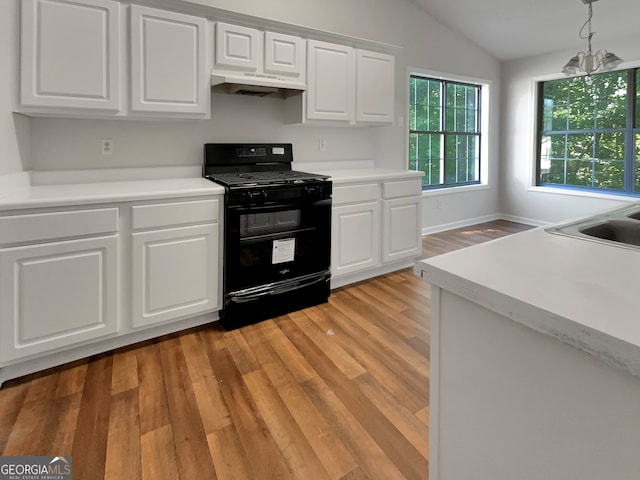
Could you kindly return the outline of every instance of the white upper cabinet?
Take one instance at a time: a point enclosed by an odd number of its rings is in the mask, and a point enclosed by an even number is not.
[[[308,89],[306,93],[306,119],[341,121],[348,122],[354,120],[355,102],[355,82],[356,74],[355,51],[352,47],[317,41],[308,40]]]
[[[216,27],[215,59],[213,71],[221,75],[241,76],[245,78],[256,77],[265,78],[277,81],[285,81],[297,84],[306,84],[306,40],[300,37],[273,32],[268,32],[246,27],[217,22]]]
[[[356,121],[367,123],[392,123],[394,118],[395,66],[394,57],[391,55],[358,49],[357,53],[356,84]]]
[[[309,40],[307,52],[307,81],[308,87],[303,99],[297,98],[287,99],[286,112],[286,122],[291,123],[332,123],[372,125],[393,123],[395,95],[395,61],[392,55],[357,49],[347,46],[317,41]]]
[[[131,5],[131,111],[136,112],[156,112],[206,114],[208,110],[208,75],[206,67],[206,19],[135,5]]]
[[[295,36],[271,32],[265,32],[264,41],[264,72],[298,78],[304,81],[305,77],[306,63],[306,40]]]
[[[22,0],[20,102],[24,107],[39,107],[88,109],[117,112],[120,108],[120,67],[119,63],[120,13],[120,3],[109,0]]]
[[[257,71],[259,67],[258,52],[259,31],[255,29],[218,22],[216,25],[215,62],[215,67],[224,67],[248,71]]]

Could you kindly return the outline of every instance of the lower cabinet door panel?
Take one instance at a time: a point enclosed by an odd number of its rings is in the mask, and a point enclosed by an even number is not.
[[[0,326],[0,362],[4,363],[116,333],[118,328],[117,287],[117,235],[3,249],[0,250],[0,318],[6,319]]]
[[[383,230],[384,234],[383,245],[383,262],[388,262],[404,258],[420,256],[422,247],[420,223],[421,215],[421,197],[410,197],[383,201]]]
[[[332,274],[336,276],[359,271],[368,268],[378,266],[380,262],[380,214],[378,201],[369,203],[334,207],[332,211]]]
[[[194,226],[134,233],[132,235],[132,292],[133,310],[132,319],[133,327],[144,327],[190,315],[215,310],[219,305],[218,281],[219,263],[219,224],[207,224]]]

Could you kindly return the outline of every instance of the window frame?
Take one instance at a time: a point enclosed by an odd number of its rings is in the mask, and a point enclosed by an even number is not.
[[[640,197],[640,178],[636,179],[635,175],[640,175],[640,157],[636,165],[636,156],[640,146],[636,143],[636,139],[640,138],[640,117],[638,113],[640,98],[640,80],[640,67],[632,67],[623,69],[599,73],[593,75],[617,73],[626,73],[626,97],[625,126],[621,128],[602,128],[551,130],[544,130],[544,114],[545,108],[544,87],[546,83],[562,80],[570,81],[576,77],[557,78],[541,78],[535,82],[535,152],[533,173],[534,177],[532,188],[537,189],[545,189],[561,193],[595,196]],[[599,134],[609,134],[620,131],[624,136],[623,181],[623,190],[600,187],[543,182],[541,178],[542,170],[542,140],[545,135],[554,134],[562,135],[585,134],[597,136]]]
[[[407,80],[407,122],[406,131],[407,149],[405,158],[408,166],[412,160],[409,155],[411,147],[411,134],[442,135],[442,142],[441,163],[444,169],[446,164],[445,153],[446,137],[456,136],[477,137],[476,164],[476,180],[461,182],[446,183],[445,172],[442,172],[443,183],[422,186],[423,193],[433,191],[441,191],[462,188],[467,189],[487,185],[487,167],[486,163],[488,138],[486,125],[488,125],[489,93],[489,83],[480,79],[459,77],[416,69],[409,69]],[[440,83],[441,101],[439,107],[441,109],[439,130],[411,130],[411,82],[413,78],[423,79]],[[447,85],[458,85],[476,88],[476,132],[460,131],[456,130],[448,131],[446,127],[446,91]]]

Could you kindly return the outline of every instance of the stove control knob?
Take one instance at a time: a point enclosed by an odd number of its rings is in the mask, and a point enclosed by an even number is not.
[[[306,197],[314,197],[316,193],[317,189],[316,187],[308,186],[303,188],[303,195]]]

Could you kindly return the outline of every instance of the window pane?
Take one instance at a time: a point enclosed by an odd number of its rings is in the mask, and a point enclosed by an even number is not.
[[[593,82],[595,102],[595,117],[596,119],[595,128],[599,129],[620,128],[624,128],[626,123],[627,99],[627,76],[626,72],[612,72],[610,73],[598,75],[593,77]]]
[[[445,186],[448,184],[479,183],[479,175],[480,127],[479,123],[480,107],[480,86],[412,76],[410,79],[409,132],[409,169],[424,171],[423,187]],[[446,141],[448,131],[457,133]]]
[[[410,130],[431,131],[436,131],[440,130],[440,82],[416,77],[410,77],[410,126]]]
[[[423,186],[437,185],[441,183],[440,171],[441,159],[441,141],[442,135],[438,134],[410,134],[410,147],[409,145],[410,156],[409,169],[426,172],[423,178]]]
[[[543,131],[582,130],[624,128],[626,123],[626,72],[611,72],[611,73],[545,82],[543,86],[542,101]]]
[[[543,86],[543,130],[547,131],[552,130],[568,130],[569,99],[568,95],[569,89],[569,84],[563,80],[561,81],[555,81],[545,82]]]
[[[640,74],[640,70],[639,68],[636,72],[636,109],[635,128],[640,128]],[[636,139],[636,144],[637,146],[638,142]]]
[[[589,134],[557,134],[543,136],[541,146],[539,183],[546,183],[607,189],[624,190],[624,132],[613,132],[611,133]]]
[[[475,135],[445,135],[445,183],[460,183],[473,182],[478,180],[478,147],[479,137]]]
[[[474,86],[450,83],[446,83],[446,88],[446,114],[445,131],[454,132],[464,132],[477,133],[478,103],[478,88]]]
[[[634,181],[635,187],[635,191],[640,193],[640,133],[636,133],[635,138],[635,183]]]

